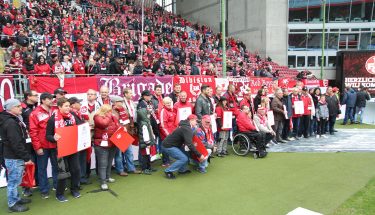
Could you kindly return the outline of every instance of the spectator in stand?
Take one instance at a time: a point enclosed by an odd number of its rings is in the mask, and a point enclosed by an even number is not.
[[[200,71],[198,67],[199,66],[199,62],[194,62],[193,64],[192,62],[190,75],[200,75]]]
[[[73,66],[74,73],[75,75],[79,75],[86,74],[85,67],[85,65],[83,61],[83,56],[80,52],[75,60]]]
[[[95,153],[97,157],[98,168],[98,172],[100,181],[100,188],[103,190],[108,190],[107,182],[111,183],[115,182],[115,179],[111,178],[111,173],[112,163],[114,159],[116,151],[116,147],[114,145],[109,139],[118,128],[119,126],[117,119],[112,115],[112,109],[110,105],[106,104],[102,105],[94,117],[94,122],[95,126],[94,131],[94,145]]]
[[[327,104],[325,95],[321,95],[317,104],[316,109],[316,113],[317,125],[317,133],[316,138],[325,137],[326,137],[325,135],[326,131],[325,130],[327,121],[329,117],[329,112]]]
[[[50,65],[46,63],[45,58],[43,55],[41,55],[38,57],[38,61],[37,63],[34,67],[34,70],[36,74],[39,74],[44,75],[49,74],[51,73],[51,69]]]
[[[366,101],[370,100],[370,95],[368,91],[368,88],[364,87],[361,87],[359,90],[358,94],[357,92],[356,107],[356,113],[354,119],[356,124],[357,123],[362,124],[363,120],[363,116],[366,106]],[[359,116],[359,120],[358,122],[358,118]]]
[[[309,129],[310,125],[310,122],[312,115],[315,115],[315,110],[313,114],[312,111],[314,108],[312,100],[310,94],[308,93],[308,89],[306,86],[302,88],[301,101],[303,101],[304,107],[304,112],[300,119],[300,124],[302,128],[300,130],[301,136],[303,133],[304,138],[308,138]]]
[[[261,158],[266,156],[267,155],[266,148],[266,143],[268,143],[273,137],[270,135],[266,135],[266,133],[260,132],[258,132],[253,121],[251,112],[249,107],[244,105],[245,106],[241,106],[241,111],[238,115],[238,126],[239,132],[243,133],[250,138],[257,148],[257,153],[253,155]]]
[[[343,98],[342,105],[346,104],[345,115],[343,122],[343,125],[346,125],[349,119],[350,119],[351,124],[354,124],[355,121],[354,116],[355,112],[354,111],[355,105],[356,107],[357,93],[350,87],[346,87],[345,89],[345,93]]]
[[[63,58],[63,62],[61,63],[64,68],[65,73],[65,77],[67,78],[74,77],[74,74],[71,73],[73,72],[72,69],[73,65],[72,64],[70,61],[70,59],[68,55],[65,55]]]
[[[68,201],[64,195],[64,192],[66,188],[66,179],[70,176],[70,180],[71,184],[70,188],[72,196],[75,198],[79,198],[80,196],[79,190],[80,178],[80,173],[79,154],[76,153],[57,159],[59,170],[56,191],[56,199],[60,202],[66,202]],[[59,98],[57,104],[59,110],[52,114],[47,123],[46,132],[46,139],[50,142],[56,144],[61,137],[60,135],[56,133],[56,128],[61,128],[67,126],[72,126],[82,124],[83,122],[75,113],[71,112],[70,107],[69,101],[65,98]]]
[[[210,115],[213,113],[212,108],[211,109],[212,104],[209,97],[208,96],[209,91],[208,93],[210,87],[206,85],[202,85],[201,88],[201,92],[199,96],[196,101],[195,106],[195,113],[197,116],[199,120],[205,115]]]
[[[229,107],[228,106],[228,101],[226,97],[222,96],[217,106],[216,107],[215,112],[217,117],[216,120],[217,127],[219,134],[219,141],[217,149],[217,156],[220,157],[224,157],[224,156],[229,154],[227,150],[227,142],[229,137],[230,129],[232,128],[224,128],[224,112],[226,111],[230,111]]]
[[[178,100],[179,95],[181,91],[181,85],[179,83],[175,83],[174,85],[174,89],[172,93],[168,96],[172,99],[173,103],[176,103]]]
[[[29,57],[25,59],[25,64],[24,64],[22,73],[27,75],[29,74],[33,74],[35,73],[34,68],[34,63],[32,57]]]
[[[283,93],[281,89],[280,88],[275,91],[274,97],[271,103],[271,110],[273,111],[274,117],[274,122],[273,129],[276,135],[276,142],[279,143],[285,143],[287,142],[282,139],[282,134],[285,117],[287,113],[285,109],[284,111],[283,98]]]
[[[0,113],[0,136],[2,140],[2,151],[8,173],[7,178],[7,189],[8,207],[10,212],[23,212],[29,209],[25,204],[31,203],[31,199],[21,199],[18,191],[18,187],[21,183],[25,166],[26,165],[32,165],[31,156],[27,148],[26,144],[27,135],[26,126],[20,119],[22,112],[22,107],[20,102],[15,99],[9,99],[5,101],[4,106],[5,111]]]
[[[30,127],[30,135],[33,147],[37,155],[36,160],[37,160],[38,184],[42,199],[48,199],[50,187],[47,175],[47,169],[48,161],[49,159],[52,166],[53,189],[57,189],[57,177],[58,173],[57,160],[57,154],[56,145],[46,139],[46,130],[48,119],[50,118],[52,110],[52,106],[54,95],[47,93],[42,93],[40,96],[40,106],[34,109],[30,115],[29,119]]]
[[[339,101],[337,97],[334,93],[332,89],[332,87],[328,87],[327,90],[326,100],[329,112],[328,122],[328,126],[330,135],[334,135],[335,130],[334,128],[335,122],[336,124],[336,119],[341,112],[340,109],[339,105]]]
[[[198,157],[200,162],[203,162],[206,158],[200,153],[196,149],[192,142],[193,138],[193,131],[192,129],[197,127],[197,116],[193,115],[190,115],[187,120],[184,120],[180,122],[179,126],[173,133],[166,137],[162,144],[164,149],[167,154],[176,160],[172,165],[165,169],[165,174],[168,179],[175,179],[174,172],[178,171],[180,175],[181,174],[187,174],[192,172],[187,168],[189,159],[181,149],[184,144]]]

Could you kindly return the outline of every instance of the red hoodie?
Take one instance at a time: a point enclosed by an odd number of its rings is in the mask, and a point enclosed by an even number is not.
[[[160,124],[160,135],[162,140],[164,139],[176,129],[175,123],[176,115],[173,110],[174,109],[169,109],[165,107],[163,107],[160,112],[159,114]]]
[[[238,129],[240,132],[244,132],[255,131],[256,129],[256,128],[253,123],[251,118],[248,117],[244,112],[240,112],[238,115],[237,119],[237,123]]]

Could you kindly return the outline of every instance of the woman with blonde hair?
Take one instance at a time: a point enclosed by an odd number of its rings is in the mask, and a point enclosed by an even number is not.
[[[98,172],[101,184],[101,190],[107,190],[108,188],[107,182],[113,183],[116,180],[110,177],[111,171],[112,163],[114,159],[116,151],[116,147],[109,139],[115,132],[119,126],[118,120],[112,114],[112,109],[110,105],[104,104],[106,105],[101,106],[97,112],[94,117],[94,145],[95,153],[97,157],[98,168]]]

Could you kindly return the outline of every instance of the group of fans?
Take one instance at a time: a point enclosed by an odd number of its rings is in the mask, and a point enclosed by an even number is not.
[[[15,99],[8,99],[4,105],[5,111],[0,113],[0,132],[2,147],[1,154],[3,158],[2,166],[8,169],[8,206],[11,211],[24,211],[28,209],[25,205],[30,199],[20,198],[17,189],[21,182],[24,166],[33,163],[37,167],[35,176],[42,199],[48,199],[51,186],[46,175],[48,159],[52,167],[52,187],[56,192],[56,199],[61,202],[65,202],[66,179],[70,178],[70,190],[73,198],[79,198],[81,186],[89,183],[92,148],[94,149],[96,169],[102,191],[108,189],[108,184],[116,181],[111,176],[112,162],[118,175],[123,176],[130,174],[151,174],[156,171],[151,162],[151,156],[161,157],[166,178],[175,179],[175,172],[186,174],[191,172],[188,168],[189,163],[195,165],[198,172],[205,173],[212,158],[219,157],[223,158],[229,154],[227,147],[233,136],[238,133],[246,134],[257,149],[254,158],[261,158],[267,155],[266,149],[272,145],[314,136],[318,137],[326,137],[326,133],[333,135],[335,131],[334,127],[336,118],[340,113],[339,97],[337,88],[328,87],[326,93],[322,94],[319,88],[308,89],[299,81],[291,92],[286,88],[273,87],[273,94],[268,93],[269,89],[264,85],[253,99],[249,90],[244,92],[242,101],[238,100],[236,87],[230,83],[225,93],[220,85],[213,89],[206,85],[202,85],[200,94],[194,105],[188,101],[187,93],[181,90],[181,86],[176,82],[173,92],[167,96],[163,96],[161,85],[156,85],[153,91],[144,90],[137,104],[133,100],[133,91],[129,88],[124,89],[123,96],[109,96],[109,89],[103,85],[98,92],[91,89],[87,91],[87,105],[82,106],[82,100],[75,97],[65,98],[67,92],[61,88],[56,89],[54,94],[45,93],[39,94],[33,90],[25,92],[25,99],[22,103]],[[90,123],[92,138],[92,147],[62,158],[57,157],[57,141],[62,137],[55,132],[56,128],[81,124],[86,122]],[[136,139],[135,145],[122,152],[111,142],[110,138],[120,126]],[[193,142],[194,135],[203,143],[208,153],[205,157]],[[133,159],[133,150],[138,146],[140,170],[136,168]],[[296,114],[296,105],[300,100],[304,104],[302,114]],[[33,191],[29,188],[24,188],[23,196],[31,196]],[[225,118],[225,112],[232,112],[231,119]],[[228,120],[233,122],[229,128],[223,125]],[[214,122],[217,132],[213,132]],[[171,157],[175,160],[172,164]],[[181,114],[183,110],[186,114]]]
[[[91,0],[69,1],[65,0],[53,1],[40,1],[28,0],[20,8],[16,9],[6,1],[0,1],[0,9],[1,46],[4,50],[5,66],[4,73],[13,74],[25,74],[54,75],[67,78],[86,74],[151,75],[177,74],[182,75],[222,75],[222,45],[221,34],[215,34],[209,27],[191,23],[177,15],[167,12],[160,6],[156,4],[150,8],[145,8],[144,25],[144,35],[142,39],[142,22],[141,1],[127,0],[109,0],[101,1]],[[282,76],[293,71],[284,66],[279,66],[269,58],[265,59],[256,54],[251,54],[242,41],[231,38],[226,38],[227,71],[234,76],[260,76],[267,77]],[[294,71],[294,77],[299,72]]]

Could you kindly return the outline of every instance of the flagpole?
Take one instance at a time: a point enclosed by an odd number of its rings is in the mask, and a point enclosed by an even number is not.
[[[324,54],[325,46],[325,27],[326,17],[325,13],[326,9],[326,0],[322,0],[323,8],[323,21],[322,38],[322,49],[321,64],[320,79],[323,79],[324,67],[325,62],[324,58],[325,52]]]
[[[226,20],[226,7],[225,9],[226,4],[226,0],[221,0],[221,13],[222,31],[222,69],[224,79],[226,76],[226,30],[225,32],[226,26],[225,24]]]
[[[141,4],[142,10],[142,23],[141,38],[141,54],[140,58],[142,62],[143,59],[143,55],[144,49],[143,51],[144,47],[143,49],[144,39],[144,0],[142,0],[142,6]]]

